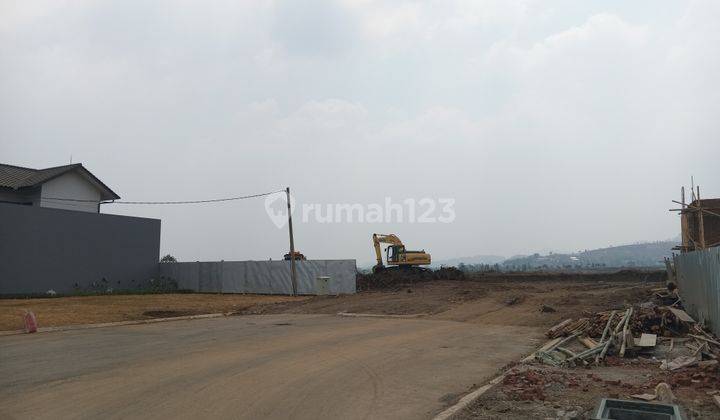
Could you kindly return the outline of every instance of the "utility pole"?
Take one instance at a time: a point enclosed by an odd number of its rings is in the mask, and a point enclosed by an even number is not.
[[[297,295],[297,280],[296,276],[295,255],[294,241],[292,221],[291,212],[291,202],[290,189],[288,186],[286,189],[287,200],[288,220],[289,231],[290,247],[291,273],[291,277],[293,297]]]

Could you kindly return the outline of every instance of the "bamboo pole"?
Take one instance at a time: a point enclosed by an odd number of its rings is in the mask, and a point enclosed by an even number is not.
[[[602,351],[603,347],[603,345],[599,345],[594,348],[586,350],[569,359],[566,359],[565,362],[566,363],[572,362],[578,359],[582,359],[585,357],[589,356],[598,352]]]
[[[595,359],[595,363],[598,364],[599,362],[604,356],[612,340],[612,336],[608,337],[607,343],[604,342],[608,333],[610,329],[611,323],[616,313],[617,312],[613,310],[611,313],[605,328],[601,337],[600,344],[605,344],[601,353],[597,355]]]
[[[609,332],[611,323],[614,318],[616,311],[613,310],[610,315],[607,323],[606,326],[603,331],[600,341],[600,344],[604,342],[608,332]]]
[[[683,252],[685,252],[688,250],[689,242],[689,237],[688,226],[687,215],[684,211],[680,213],[681,219],[681,233]],[[681,189],[682,202],[681,203],[683,211],[686,209],[685,198],[685,190],[684,185]]]
[[[628,327],[629,321],[631,317],[633,310],[632,306],[628,311],[628,315],[626,318],[625,323],[623,327],[623,335],[621,347],[619,355],[621,356],[619,357],[624,357],[625,352],[626,348],[626,342]]]
[[[601,352],[597,358],[596,356],[596,364],[599,364],[600,360],[604,359],[605,356],[610,346],[613,342],[615,337],[611,335],[610,337],[604,345],[604,346]]]
[[[620,330],[629,314],[630,310],[629,308],[628,310],[626,310],[625,314],[618,324],[615,327],[613,331],[613,334],[616,335]]]
[[[700,188],[701,187],[697,186],[697,200],[699,211],[698,215],[699,225],[699,231],[700,249],[706,249],[705,245],[705,237],[704,220],[702,208],[702,202],[700,198]]]
[[[549,353],[573,339],[579,335],[580,335],[580,331],[569,336],[552,346],[548,349],[544,351]]]

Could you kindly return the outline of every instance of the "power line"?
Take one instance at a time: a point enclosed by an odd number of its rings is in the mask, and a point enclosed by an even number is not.
[[[241,196],[223,198],[203,200],[170,201],[101,201],[100,204],[117,204],[140,205],[167,205],[190,204],[212,203],[223,202],[247,199],[261,197],[283,192],[286,190],[278,190],[269,192],[257,194]],[[43,200],[50,200],[76,202],[95,203],[99,202],[96,200],[90,200],[66,198],[50,197],[42,197]]]

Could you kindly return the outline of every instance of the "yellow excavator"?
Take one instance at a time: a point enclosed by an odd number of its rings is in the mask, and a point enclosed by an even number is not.
[[[373,268],[373,272],[378,272],[385,268],[382,257],[381,248],[381,243],[386,243],[390,245],[386,248],[387,266],[411,267],[431,264],[431,256],[423,250],[419,251],[412,251],[406,250],[404,245],[400,239],[394,234],[373,234],[373,243],[376,253],[377,263]]]

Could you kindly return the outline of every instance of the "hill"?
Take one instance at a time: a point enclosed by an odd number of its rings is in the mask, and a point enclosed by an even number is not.
[[[491,265],[500,263],[505,260],[505,257],[496,255],[474,255],[476,256],[461,257],[441,260],[433,261],[431,267],[450,266],[457,266],[460,264],[470,265],[489,264]]]
[[[551,268],[606,268],[663,266],[663,259],[672,255],[672,247],[676,245],[676,241],[659,241],[657,242],[626,245],[603,248],[568,254],[551,254],[544,255],[536,254],[529,256],[505,260],[502,264],[502,268],[510,270],[521,270]]]

